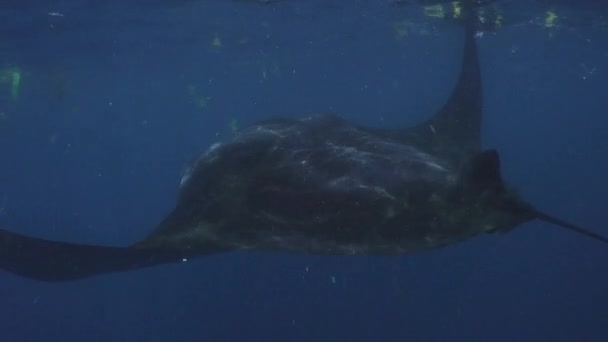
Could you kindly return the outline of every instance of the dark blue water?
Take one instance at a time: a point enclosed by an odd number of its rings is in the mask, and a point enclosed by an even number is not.
[[[333,112],[366,125],[393,126],[417,122],[437,110],[455,82],[461,57],[462,32],[456,24],[429,19],[408,8],[390,6],[388,1],[361,1],[348,4],[338,1],[285,2],[264,6],[245,2],[197,1],[174,6],[159,0],[148,2],[75,2],[0,5],[0,68],[20,72],[19,92],[13,95],[9,81],[0,82],[0,225],[21,233],[82,243],[127,245],[144,237],[172,209],[181,172],[208,144],[230,138],[232,129],[271,116]],[[330,257],[258,253],[233,253],[127,273],[105,275],[68,283],[43,283],[0,272],[0,341],[417,341],[605,341],[608,337],[608,247],[599,242],[535,221],[504,235],[481,237],[437,251],[401,257]],[[479,38],[485,93],[484,146],[500,150],[505,178],[541,209],[608,235],[608,116],[608,32],[594,25],[543,27],[539,22],[508,26]],[[405,22],[409,33],[398,40],[394,27],[395,22]],[[541,7],[517,15],[544,16]]]

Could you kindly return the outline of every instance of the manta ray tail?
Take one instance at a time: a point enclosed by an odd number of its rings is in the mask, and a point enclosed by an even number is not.
[[[29,278],[47,281],[62,281],[78,279],[103,273],[123,271],[152,266],[164,263],[181,261],[185,256],[174,250],[169,250],[153,248],[119,247],[109,247],[78,244],[54,241],[26,236],[0,229],[0,268],[13,273]]]
[[[498,152],[492,149],[481,152],[476,155],[465,164],[461,173],[459,183],[463,184],[469,189],[475,189],[480,192],[490,190],[494,192],[505,193],[505,187],[500,172],[500,160]],[[568,222],[545,213],[535,208],[531,205],[518,199],[510,198],[507,200],[508,206],[513,214],[517,213],[524,218],[521,222],[533,219],[538,219],[592,238],[608,244],[608,237],[602,235]]]
[[[608,237],[599,234],[578,226],[563,220],[559,219],[534,209],[534,213],[537,218],[543,221],[551,223],[555,225],[575,232],[589,237],[602,242],[608,244]]]

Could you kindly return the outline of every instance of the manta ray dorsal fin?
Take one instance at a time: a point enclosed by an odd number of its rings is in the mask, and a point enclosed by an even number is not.
[[[498,153],[496,150],[486,150],[474,156],[463,165],[459,178],[459,183],[467,187],[481,191],[488,190],[492,190],[498,192],[505,192],[505,187],[501,176],[500,167],[500,161]]]
[[[463,59],[459,76],[456,85],[447,101],[439,111],[430,119],[415,127],[404,130],[401,134],[402,139],[414,143],[429,153],[445,158],[454,165],[459,166],[466,160],[480,151],[480,146],[482,106],[482,82],[474,25],[465,24],[465,37]]]

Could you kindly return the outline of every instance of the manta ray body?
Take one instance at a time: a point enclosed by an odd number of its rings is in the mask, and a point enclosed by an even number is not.
[[[0,229],[0,267],[21,276],[48,281],[71,280],[108,272],[124,271],[218,253],[239,250],[283,251],[334,255],[367,254],[381,255],[411,253],[443,247],[483,233],[506,232],[527,221],[541,219],[606,242],[607,238],[543,213],[521,199],[501,180],[499,154],[494,150],[481,150],[480,129],[482,114],[482,82],[474,28],[466,24],[461,71],[456,84],[445,105],[428,120],[414,127],[401,129],[384,129],[364,127],[332,115],[315,115],[299,119],[281,118],[262,121],[242,130],[231,141],[210,146],[182,178],[177,205],[152,233],[141,241],[126,247],[83,245],[35,238]]]

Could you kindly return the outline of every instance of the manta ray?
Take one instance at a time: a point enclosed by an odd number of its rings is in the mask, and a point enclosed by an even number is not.
[[[240,131],[230,141],[213,145],[203,153],[181,179],[177,205],[149,236],[127,247],[88,245],[54,241],[27,236],[6,230],[0,230],[0,268],[18,275],[45,281],[67,281],[111,272],[124,271],[232,251],[277,251],[334,255],[392,255],[412,253],[440,248],[483,234],[507,232],[528,221],[540,219],[608,243],[605,237],[539,211],[521,198],[502,180],[498,151],[481,149],[482,81],[474,27],[465,24],[463,54],[459,77],[451,94],[441,109],[427,120],[412,127],[396,129],[369,128],[332,115],[317,115],[301,118],[275,118],[256,123]]]

